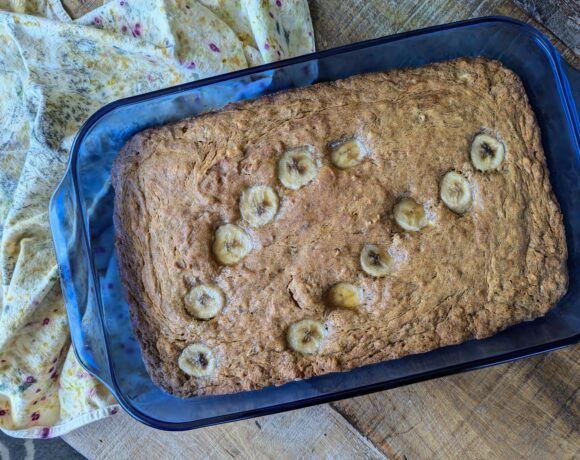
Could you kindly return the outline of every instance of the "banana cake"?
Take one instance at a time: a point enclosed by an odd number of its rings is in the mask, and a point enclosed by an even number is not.
[[[167,391],[178,396],[233,393],[349,369],[491,335],[511,325],[544,315],[567,290],[567,253],[562,216],[550,184],[539,129],[519,77],[497,62],[477,58],[456,60],[423,67],[360,75],[230,105],[221,110],[136,134],[121,151],[113,166],[116,242],[121,276],[143,358],[153,381]]]

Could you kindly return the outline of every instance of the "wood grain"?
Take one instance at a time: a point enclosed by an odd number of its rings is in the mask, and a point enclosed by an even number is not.
[[[578,384],[580,377],[580,347],[574,347],[529,359],[366,396],[333,403],[334,407],[377,446],[391,458],[502,459],[559,459],[580,457],[580,410]]]
[[[577,54],[580,52],[580,0],[514,0],[514,3],[536,20],[550,30],[561,40],[565,43]]]
[[[129,459],[133,460],[197,458],[204,459],[238,458],[243,459],[265,458],[270,459],[329,458],[382,459],[387,458],[363,436],[342,416],[326,404],[297,411],[181,433],[164,432],[145,427],[123,413],[84,427],[63,437],[65,441],[89,459]]]
[[[62,3],[65,9],[71,17],[75,19],[80,17],[89,12],[101,6],[106,1],[102,0],[62,0]]]
[[[462,1],[446,0],[404,0],[371,1],[365,0],[336,1],[310,0],[310,5],[318,49],[324,49],[358,41],[465,19],[493,15],[502,15],[512,17],[529,23],[543,32],[570,63],[576,67],[580,65],[580,59],[573,49],[578,47],[578,28],[573,19],[568,22],[551,20],[552,24],[558,28],[555,34],[533,18],[510,0],[466,0]],[[564,43],[559,37],[570,41]],[[569,2],[576,0],[565,0]],[[561,2],[550,2],[556,4]]]

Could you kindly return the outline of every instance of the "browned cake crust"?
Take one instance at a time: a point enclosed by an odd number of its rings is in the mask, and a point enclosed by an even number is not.
[[[227,393],[256,389],[335,371],[341,371],[494,334],[512,324],[544,315],[567,291],[566,246],[561,213],[552,191],[536,121],[519,78],[499,63],[480,59],[462,59],[421,68],[362,75],[232,105],[224,109],[161,128],[145,130],[129,140],[114,164],[116,242],[123,281],[135,329],[149,373],[156,384],[178,396]],[[320,165],[316,179],[296,192],[284,187],[277,178],[276,160],[289,148],[310,145]],[[279,194],[280,208],[272,223],[254,230],[240,217],[240,193],[254,184],[269,184]],[[215,229],[226,222],[236,224],[248,232],[254,248],[238,265],[220,266],[211,252]],[[225,308],[211,321],[196,320],[185,311],[183,298],[190,288],[200,283],[215,283],[225,292]],[[462,217],[450,211],[439,198],[440,178],[450,170],[461,171],[473,186],[473,208]],[[289,325],[305,318],[321,321],[329,330],[319,354],[300,354],[289,349],[286,336]],[[483,130],[501,138],[506,147],[505,159],[497,171],[479,172],[473,167],[469,154],[474,136]],[[398,253],[400,262],[394,273],[382,278],[371,278],[360,269],[359,256],[364,243],[385,244]],[[179,354],[190,343],[205,343],[215,354],[217,366],[213,377],[189,377],[177,365]],[[403,196],[411,196],[428,208],[434,223],[420,232],[404,232],[393,220],[393,206]],[[328,150],[333,141],[355,137],[368,149],[368,157],[356,167],[340,171],[329,162]],[[357,310],[327,307],[324,298],[329,287],[342,280],[362,287],[365,301]]]

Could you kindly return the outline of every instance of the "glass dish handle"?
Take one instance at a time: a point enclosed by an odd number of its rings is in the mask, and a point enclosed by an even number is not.
[[[98,303],[96,297],[96,290],[92,279],[89,265],[91,258],[87,254],[88,244],[83,235],[82,228],[82,217],[70,170],[65,176],[52,197],[49,210],[55,252],[60,270],[60,284],[68,317],[71,336],[76,356],[82,366],[102,380],[106,384],[111,384],[111,378],[107,355],[103,345],[105,341],[101,316],[98,311]]]

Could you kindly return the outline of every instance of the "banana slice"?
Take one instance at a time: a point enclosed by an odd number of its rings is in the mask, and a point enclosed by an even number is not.
[[[460,173],[453,171],[449,171],[443,178],[440,185],[440,195],[441,199],[446,206],[453,211],[459,214],[463,214],[471,208],[473,200],[471,186],[467,179]]]
[[[404,198],[394,206],[394,217],[397,224],[405,230],[410,231],[419,231],[430,223],[429,222],[423,206],[411,198]]]
[[[288,328],[287,335],[287,340],[290,347],[295,351],[305,354],[315,354],[321,349],[324,339],[327,334],[327,330],[323,324],[314,320],[304,319],[293,324]]]
[[[181,353],[178,359],[178,365],[181,370],[187,374],[194,377],[199,377],[210,376],[215,372],[216,364],[216,358],[212,350],[205,345],[200,343],[195,343],[186,347]]]
[[[252,250],[252,243],[249,236],[244,230],[237,226],[232,224],[226,224],[219,227],[215,233],[214,240],[212,248],[214,255],[219,262],[224,265],[234,265],[244,258]]]
[[[201,320],[207,320],[216,316],[221,310],[225,303],[225,296],[223,292],[219,287],[212,285],[199,285],[192,288],[184,298],[185,308],[190,315]]]
[[[363,271],[369,275],[375,277],[382,277],[391,274],[395,269],[395,262],[392,256],[383,248],[373,244],[366,244],[363,248],[360,255],[360,264]]]
[[[345,141],[333,144],[331,155],[331,161],[337,168],[346,169],[357,165],[361,163],[366,155],[366,151],[360,142],[355,139],[350,139]]]
[[[279,205],[278,197],[276,193],[270,186],[262,185],[257,185],[249,188],[242,193],[240,200],[240,209],[242,217],[254,228],[262,227],[271,221],[277,213]]]
[[[505,148],[503,144],[495,138],[486,134],[478,134],[474,139],[471,149],[471,160],[475,168],[481,171],[496,170],[500,165],[504,159],[505,155]]]
[[[362,305],[363,301],[363,292],[361,288],[352,284],[342,282],[336,284],[330,288],[327,294],[327,298],[330,305],[334,307],[355,309]]]
[[[285,152],[279,160],[278,165],[278,177],[282,184],[289,189],[296,190],[309,183],[316,177],[318,170],[312,155],[307,147],[302,147]]]

